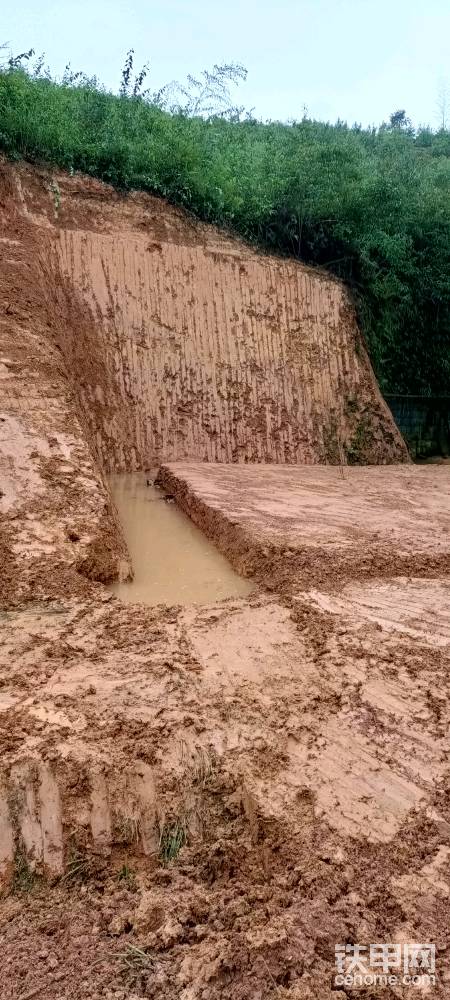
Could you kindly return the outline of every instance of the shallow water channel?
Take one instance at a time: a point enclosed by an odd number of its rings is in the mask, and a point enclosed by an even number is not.
[[[148,475],[144,473],[128,473],[109,477],[108,481],[112,496],[117,508],[134,570],[134,580],[126,582],[115,582],[108,588],[126,603],[211,604],[226,597],[247,596],[253,589],[253,584],[237,574],[228,561],[181,510],[172,502],[165,499],[164,491],[147,484]]]

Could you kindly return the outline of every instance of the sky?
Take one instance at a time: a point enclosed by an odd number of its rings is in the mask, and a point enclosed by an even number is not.
[[[60,75],[69,61],[73,69],[95,75],[109,88],[117,91],[127,49],[134,47],[136,69],[150,61],[149,84],[153,90],[174,79],[179,80],[222,62],[241,62],[248,71],[247,81],[235,92],[236,103],[252,110],[261,119],[289,120],[302,117],[305,107],[309,116],[334,122],[338,118],[363,125],[380,124],[393,110],[404,109],[415,124],[438,125],[437,99],[444,82],[450,87],[450,0],[249,0],[64,0],[4,0],[0,21],[0,42],[9,43],[14,54],[31,47],[44,54],[53,74]]]

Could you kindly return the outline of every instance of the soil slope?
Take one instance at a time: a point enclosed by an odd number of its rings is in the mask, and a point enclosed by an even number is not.
[[[23,287],[27,287],[27,301],[41,314],[46,304],[46,340],[60,351],[92,443],[104,469],[116,471],[153,466],[161,460],[288,462],[383,462],[407,460],[406,449],[379,391],[357,327],[354,311],[344,287],[324,273],[289,261],[261,255],[155,198],[138,194],[124,198],[100,182],[3,164],[0,171],[4,270],[9,323],[23,320]]]

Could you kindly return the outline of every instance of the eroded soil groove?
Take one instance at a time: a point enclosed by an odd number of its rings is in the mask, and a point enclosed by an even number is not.
[[[336,282],[296,264],[262,257],[150,197],[121,198],[96,182],[1,165],[0,529],[0,848],[3,997],[135,998],[332,1000],[335,944],[344,941],[435,941],[437,948],[438,996],[448,996],[450,813],[449,766],[449,467],[414,467],[378,392],[346,294]],[[160,481],[194,522],[254,587],[252,594],[194,606],[124,604],[104,586],[130,570],[127,548],[105,476],[158,465]]]
[[[211,604],[229,597],[247,596],[253,590],[251,582],[240,576],[232,567],[229,561],[175,502],[175,497],[152,482],[147,473],[127,473],[108,477],[108,485],[120,518],[133,568],[133,580],[115,581],[110,585],[111,592],[127,603],[163,604],[170,605]]]

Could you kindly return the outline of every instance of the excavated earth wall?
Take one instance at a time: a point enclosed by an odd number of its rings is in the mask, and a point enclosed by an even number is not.
[[[33,313],[46,311],[45,324],[49,350],[57,348],[68,372],[89,437],[104,470],[117,471],[153,466],[161,460],[249,461],[286,463],[406,461],[405,445],[380,394],[357,327],[354,310],[342,285],[327,275],[294,262],[261,255],[157,199],[139,194],[123,197],[96,181],[2,164],[0,178],[6,262],[16,272],[20,289],[25,270]],[[10,321],[25,306],[13,283],[9,297]]]

